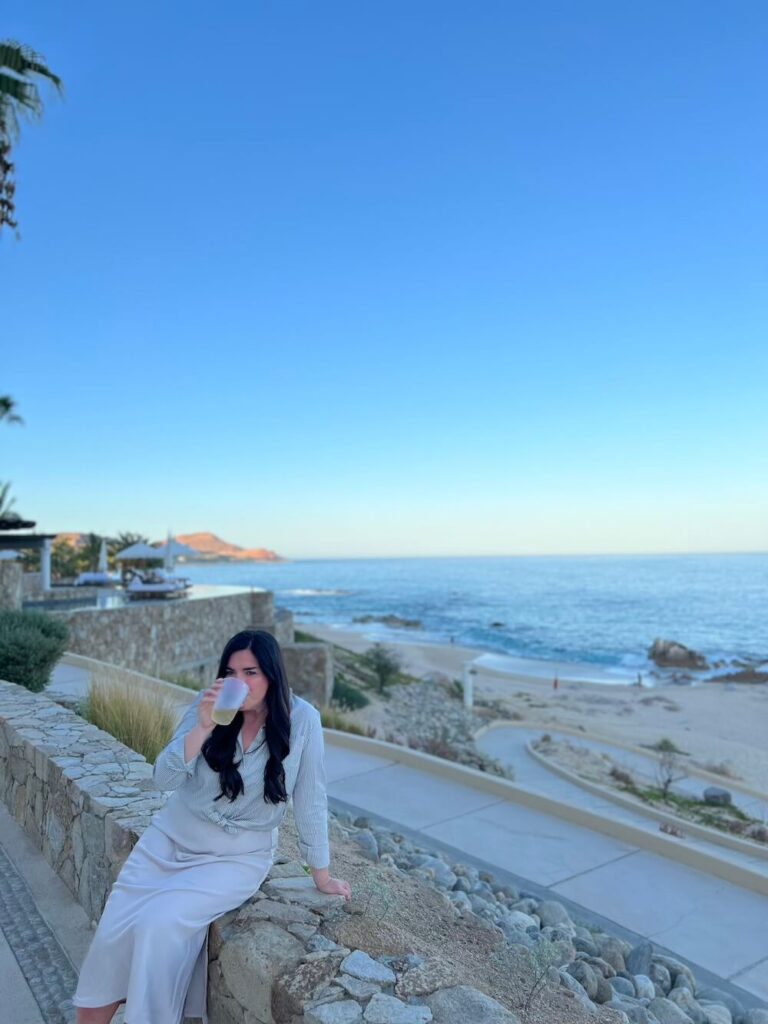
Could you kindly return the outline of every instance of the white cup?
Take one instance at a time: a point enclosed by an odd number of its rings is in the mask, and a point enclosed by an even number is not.
[[[249,688],[245,682],[233,676],[225,677],[222,687],[212,709],[212,721],[218,725],[227,725],[231,723],[249,693]]]

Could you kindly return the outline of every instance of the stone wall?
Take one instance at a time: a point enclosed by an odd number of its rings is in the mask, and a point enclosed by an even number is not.
[[[51,612],[66,621],[71,632],[68,648],[71,652],[102,660],[108,655],[109,662],[152,675],[159,675],[183,671],[208,670],[216,665],[224,644],[234,633],[247,628],[261,628],[274,632],[275,622],[272,592],[255,590],[196,599],[180,599],[137,604],[105,609],[74,609]]]
[[[155,789],[151,767],[142,756],[63,707],[16,684],[0,681],[0,795],[19,824],[23,827],[93,920],[98,918],[121,865],[156,810],[162,806],[165,797]]]
[[[13,560],[1,559],[0,564],[0,610],[20,610],[22,606],[23,588],[23,574],[21,564]]]

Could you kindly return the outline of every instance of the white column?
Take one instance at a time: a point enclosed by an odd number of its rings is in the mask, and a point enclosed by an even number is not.
[[[472,662],[465,662],[463,669],[463,705],[468,708],[473,708],[473,678],[477,670],[472,667]]]
[[[41,551],[41,582],[43,591],[47,591],[51,589],[51,555],[52,541],[49,539],[45,539]]]

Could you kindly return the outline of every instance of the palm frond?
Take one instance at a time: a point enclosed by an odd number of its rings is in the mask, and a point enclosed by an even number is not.
[[[0,95],[4,102],[11,101],[35,114],[39,114],[42,106],[37,88],[33,84],[0,71]]]
[[[61,92],[62,86],[61,79],[47,67],[42,56],[27,46],[11,39],[0,43],[0,66],[4,66],[23,78],[33,73],[47,79]]]

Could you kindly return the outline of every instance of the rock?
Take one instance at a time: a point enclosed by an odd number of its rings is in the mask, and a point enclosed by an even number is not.
[[[285,899],[293,903],[297,903],[307,908],[319,913],[332,911],[343,905],[344,899],[341,895],[322,894],[315,886],[312,877],[304,876],[300,878],[272,879],[264,883],[261,891],[267,896],[278,900]]]
[[[593,957],[599,956],[599,949],[597,945],[590,936],[589,938],[577,934],[573,939],[574,948],[578,951],[583,952]]]
[[[629,996],[634,998],[636,995],[636,990],[633,982],[626,978],[617,975],[607,980],[609,984],[615,992],[622,996]]]
[[[595,971],[595,975],[597,983],[596,993],[594,997],[594,1001],[599,1004],[608,1002],[613,999],[615,994],[613,989],[608,982],[599,972]]]
[[[600,957],[594,957],[588,956],[585,961],[599,971],[605,979],[609,979],[615,976],[616,972],[613,967]]]
[[[458,880],[455,874],[444,861],[437,857],[422,855],[416,855],[412,860],[413,866],[425,868],[433,872],[435,880],[439,886],[446,888],[453,888]]]
[[[293,1015],[303,1013],[304,1004],[316,996],[319,990],[327,986],[334,977],[338,968],[338,960],[330,956],[324,958],[302,963],[276,981],[273,986],[272,995],[272,1012],[279,1020],[288,1019]]]
[[[623,944],[616,937],[605,935],[598,935],[596,939],[600,952],[600,956],[612,966],[617,973],[626,970],[623,948]]]
[[[595,1004],[589,998],[583,986],[564,969],[560,968],[558,972],[561,984],[571,993],[583,1008],[591,1015],[597,1012]]]
[[[656,997],[656,992],[654,982],[646,975],[639,973],[634,975],[633,979],[636,993],[638,998],[643,998],[652,999]]]
[[[591,966],[583,961],[576,960],[567,965],[566,971],[581,984],[590,1000],[595,1000],[598,992],[598,978],[601,977]]]
[[[705,1016],[692,992],[686,984],[679,984],[672,988],[668,993],[667,998],[682,1010],[693,1022],[693,1024],[705,1024]],[[681,980],[685,980],[681,975]]]
[[[709,786],[704,789],[703,793],[704,801],[708,804],[716,806],[730,806],[732,802],[732,794],[726,789],[715,786]]]
[[[297,967],[304,950],[304,945],[273,922],[264,921],[255,929],[239,932],[227,925],[221,928],[223,942],[220,949],[218,962],[226,989],[240,1005],[252,1013],[259,1020],[269,1020],[271,1013],[271,993],[274,979]]]
[[[744,1015],[745,1009],[742,1003],[736,998],[729,993],[714,986],[707,986],[699,991],[697,995],[698,999],[703,1001],[720,1003],[726,1006],[729,1010],[733,1018],[738,1018]]]
[[[357,1000],[364,1001],[380,991],[380,987],[378,983],[365,981],[346,974],[340,974],[335,978],[335,983],[340,986],[351,996]]]
[[[375,862],[379,860],[379,850],[377,841],[373,833],[370,830],[366,829],[353,836],[353,840],[361,849],[364,856],[368,859]]]
[[[676,641],[656,638],[647,652],[649,658],[659,667],[705,669],[709,667],[705,657],[697,652]]]
[[[626,970],[633,975],[644,975],[648,977],[652,961],[653,947],[649,941],[644,940],[632,948],[632,949],[625,959]]]
[[[745,1011],[741,1018],[741,1024],[768,1024],[768,1010],[756,1008],[752,1008]]]
[[[666,998],[655,997],[648,1005],[648,1010],[656,1017],[660,1024],[691,1024],[691,1018],[675,1003]]]
[[[433,1019],[432,1010],[427,1006],[421,1005],[407,1004],[392,996],[379,993],[372,997],[363,1015],[364,1021],[368,1024],[426,1024]]]
[[[606,1003],[604,1005],[622,1014],[626,1020],[633,1024],[657,1024],[656,1019],[651,1017],[645,1007],[639,1004],[630,1004],[617,999]]]
[[[649,972],[649,976],[653,982],[661,988],[665,995],[669,992],[672,986],[671,976],[669,970],[662,964],[654,961],[651,965]]]
[[[406,998],[431,994],[440,988],[450,986],[455,979],[455,973],[449,965],[436,958],[429,958],[428,960],[402,974],[395,987],[395,993],[402,998]]]
[[[304,1024],[359,1024],[362,1020],[362,1010],[357,1002],[350,1000],[344,1000],[318,1006],[305,1010],[303,1018]]]
[[[720,1003],[701,1003],[700,1005],[705,1017],[705,1024],[732,1024],[733,1017],[727,1007]]]
[[[535,927],[538,931],[538,925],[535,919],[527,914],[517,910],[509,910],[504,913],[502,920],[507,923],[510,927],[523,931],[530,927]]]
[[[542,927],[549,926],[565,927],[571,934],[575,934],[575,927],[565,907],[557,901],[543,901],[538,906],[536,912],[540,920]]]
[[[468,1022],[487,1024],[520,1024],[517,1017],[496,1000],[469,986],[460,985],[454,987],[441,989],[426,998],[425,1002],[432,1011],[436,1024],[468,1024]]]
[[[679,987],[682,983],[686,985],[692,993],[696,994],[696,983],[692,971],[685,964],[673,957],[664,955],[654,954],[654,961],[659,963],[666,967],[670,973],[672,984],[675,987]]]
[[[366,953],[360,950],[356,950],[343,959],[341,966],[342,971],[364,981],[376,982],[384,984],[394,984],[396,980],[395,974],[389,967],[373,959]]]

